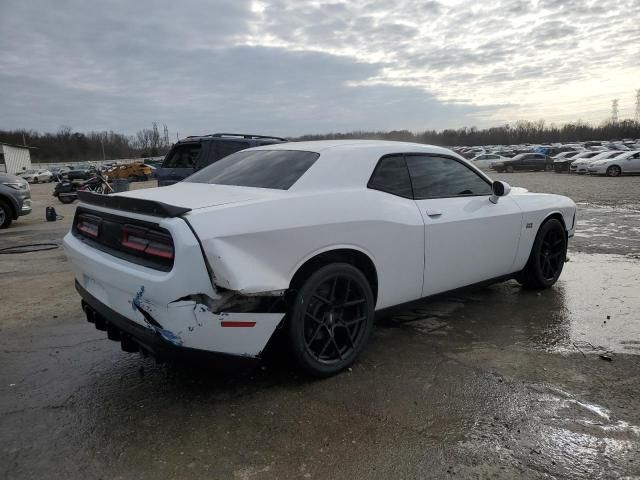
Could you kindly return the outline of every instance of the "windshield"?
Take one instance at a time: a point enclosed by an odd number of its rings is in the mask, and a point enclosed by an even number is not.
[[[176,145],[163,161],[162,166],[164,168],[195,168],[196,161],[201,149],[201,143],[191,143],[189,144]]]
[[[309,169],[320,155],[314,152],[285,150],[256,150],[254,151],[241,151],[231,155],[209,166],[189,177],[185,181],[189,182],[276,189],[287,190]]]

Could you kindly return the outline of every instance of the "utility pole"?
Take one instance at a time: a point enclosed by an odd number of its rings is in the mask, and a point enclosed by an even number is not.
[[[640,89],[636,89],[636,97],[635,116],[635,121],[639,123],[640,123]]]
[[[25,135],[23,131],[22,134],[23,145],[26,146],[26,144]],[[639,93],[639,99],[640,97],[640,90],[638,91]]]
[[[619,99],[613,99],[612,104],[611,122],[615,124],[618,123],[618,109]]]
[[[104,139],[102,135],[101,134],[100,139],[102,150],[103,161],[107,160],[106,159],[104,145]]]

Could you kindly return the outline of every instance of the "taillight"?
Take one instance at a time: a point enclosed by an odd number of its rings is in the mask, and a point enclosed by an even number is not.
[[[121,245],[126,248],[131,250],[166,259],[174,259],[174,252],[173,243],[170,235],[156,232],[130,225],[122,225],[122,234]]]
[[[95,216],[86,214],[80,214],[77,221],[76,226],[77,230],[88,236],[95,238],[99,237],[99,229],[101,220],[100,217]]]

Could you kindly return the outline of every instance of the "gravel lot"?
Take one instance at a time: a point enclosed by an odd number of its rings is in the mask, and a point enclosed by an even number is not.
[[[379,318],[370,346],[352,370],[326,380],[312,381],[291,370],[286,357],[275,351],[253,375],[223,378],[197,365],[158,365],[151,359],[125,353],[84,320],[62,250],[0,257],[0,478],[155,478],[470,478],[614,478],[640,476],[640,356],[640,177],[610,179],[548,173],[493,174],[515,186],[571,196],[579,205],[578,233],[570,245],[570,260],[555,288],[541,293],[523,291],[514,281],[452,296]],[[1,246],[48,241],[59,242],[68,229],[75,206],[63,205],[51,197],[52,185],[33,186],[34,212],[0,234]],[[44,222],[44,207],[53,204],[64,219],[55,223]]]

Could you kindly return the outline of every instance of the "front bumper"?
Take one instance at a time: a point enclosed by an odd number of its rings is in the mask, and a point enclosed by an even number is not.
[[[202,350],[179,346],[167,340],[160,334],[129,319],[108,307],[93,296],[76,281],[75,286],[82,299],[83,308],[89,322],[94,324],[96,329],[106,331],[109,339],[120,342],[123,350],[129,352],[141,351],[162,360],[187,360],[196,362],[200,364],[226,371],[247,371],[253,368],[259,361],[259,357],[254,357]]]

